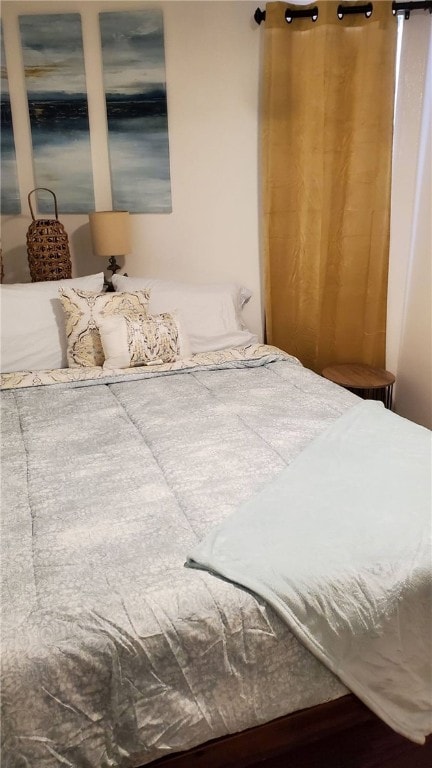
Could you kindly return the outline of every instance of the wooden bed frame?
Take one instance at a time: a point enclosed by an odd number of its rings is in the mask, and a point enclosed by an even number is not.
[[[347,695],[333,701],[296,712],[255,728],[208,742],[185,752],[160,759],[151,763],[152,768],[432,768],[432,736],[424,746],[419,746],[400,736],[387,726],[353,695]]]

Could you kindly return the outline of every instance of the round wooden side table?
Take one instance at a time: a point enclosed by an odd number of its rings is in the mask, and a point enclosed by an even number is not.
[[[382,369],[377,369],[367,365],[366,364],[341,364],[329,366],[323,369],[322,375],[333,382],[350,390],[364,399],[373,399],[382,401],[387,409],[391,409],[392,405],[392,393],[395,376],[391,373]]]

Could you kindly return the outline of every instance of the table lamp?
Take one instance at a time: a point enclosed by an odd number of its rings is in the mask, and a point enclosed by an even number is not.
[[[120,269],[120,265],[116,262],[116,256],[120,257],[125,255],[131,251],[131,246],[129,212],[125,211],[101,211],[89,213],[89,219],[93,250],[96,255],[103,257],[110,257],[107,268],[113,275]]]

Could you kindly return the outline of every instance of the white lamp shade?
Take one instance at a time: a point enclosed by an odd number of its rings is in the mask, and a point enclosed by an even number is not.
[[[102,211],[89,213],[89,218],[93,249],[95,254],[102,257],[117,256],[125,255],[131,251],[131,243],[129,221],[129,212],[125,211]]]

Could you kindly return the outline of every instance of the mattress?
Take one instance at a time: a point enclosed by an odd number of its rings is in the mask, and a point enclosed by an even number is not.
[[[184,567],[188,552],[212,529],[281,472],[318,434],[359,401],[355,396],[302,367],[297,360],[273,348],[257,344],[247,350],[195,357],[195,363],[107,376],[103,369],[88,371],[82,381],[76,372],[57,372],[4,376],[2,398],[2,755],[6,766],[84,766],[130,768],[230,733],[253,727],[296,710],[336,698],[348,692],[341,682],[295,638],[284,622],[263,599],[216,576]]]

